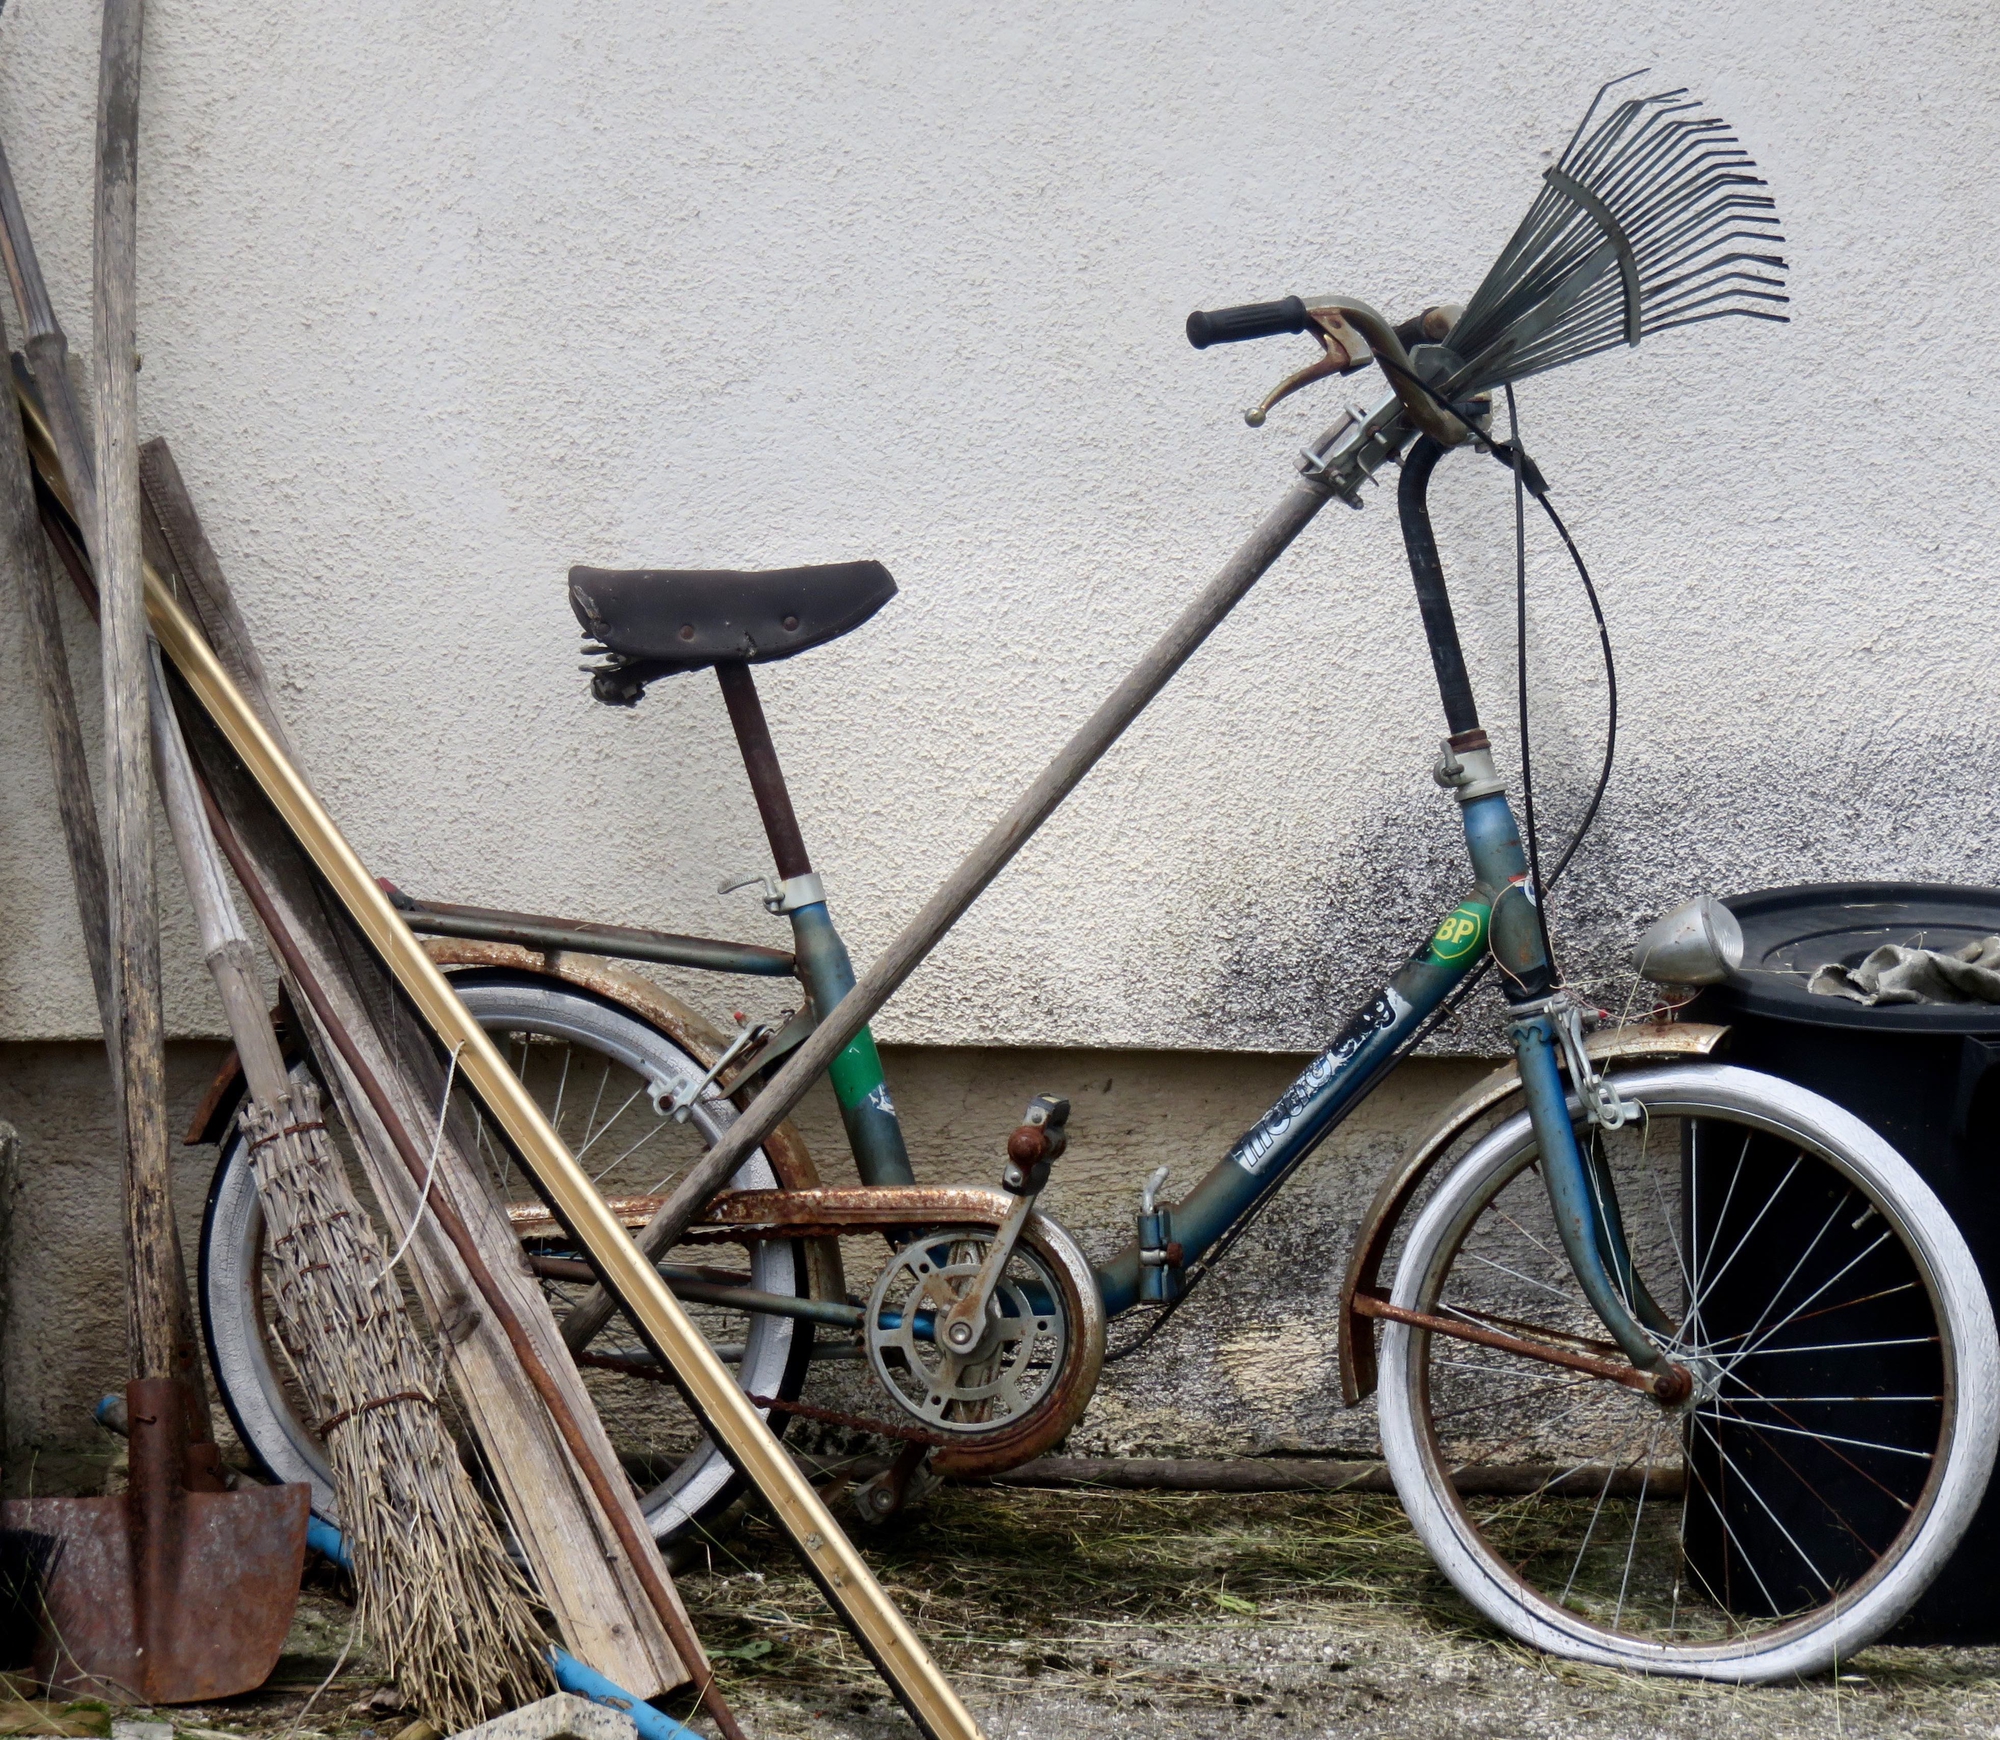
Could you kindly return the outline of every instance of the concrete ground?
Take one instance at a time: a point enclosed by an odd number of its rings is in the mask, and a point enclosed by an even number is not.
[[[2000,1735],[2000,1649],[1876,1648],[1838,1675],[1773,1688],[1715,1688],[1630,1677],[1540,1657],[1491,1632],[1439,1580],[1391,1500],[1319,1495],[1202,1496],[956,1489],[863,1546],[872,1563],[994,1740],[1006,1737],[1253,1734],[1592,1740],[1723,1737]],[[768,1525],[753,1518],[678,1579],[735,1706],[754,1739],[887,1740],[913,1731]],[[305,1595],[286,1658],[264,1692],[205,1709],[162,1712],[185,1740],[392,1740],[407,1724],[363,1639],[328,1681],[352,1629],[352,1613],[329,1581]],[[0,1705],[0,1733],[104,1733],[107,1711]]]

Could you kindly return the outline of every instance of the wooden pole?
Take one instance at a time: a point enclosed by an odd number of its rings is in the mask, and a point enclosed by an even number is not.
[[[0,255],[24,328],[23,351],[43,402],[53,444],[86,540],[96,537],[96,475],[68,375],[66,335],[55,317],[4,150],[0,150]]]
[[[94,320],[95,448],[99,461],[94,555],[102,602],[109,946],[125,1112],[127,1240],[132,1371],[140,1379],[175,1375],[175,1326],[180,1288],[170,1190],[149,746],[148,638],[141,567],[136,392],[136,143],[143,0],[105,0],[101,40],[94,239]]]

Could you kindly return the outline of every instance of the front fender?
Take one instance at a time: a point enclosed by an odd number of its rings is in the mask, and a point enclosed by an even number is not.
[[[1354,1311],[1356,1293],[1381,1295],[1380,1272],[1399,1224],[1431,1171],[1473,1125],[1520,1093],[1520,1081],[1511,1061],[1469,1089],[1450,1105],[1382,1180],[1358,1230],[1343,1283],[1338,1314],[1339,1373],[1344,1406],[1353,1406],[1374,1392],[1377,1382],[1376,1320]],[[1603,1066],[1709,1056],[1729,1032],[1726,1027],[1695,1023],[1645,1023],[1594,1032],[1586,1038],[1586,1054]]]

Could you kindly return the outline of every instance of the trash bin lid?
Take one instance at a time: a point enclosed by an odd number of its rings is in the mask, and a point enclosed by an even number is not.
[[[1866,1006],[1843,997],[1810,993],[1807,984],[1821,966],[1836,962],[1852,967],[1882,944],[1949,950],[2000,932],[2000,889],[1942,884],[1861,882],[1775,888],[1726,897],[1722,903],[1737,917],[1744,934],[1743,966],[1708,995],[1746,1014],[1805,1024],[1933,1033],[2000,1033],[2000,1004],[1901,1004]]]

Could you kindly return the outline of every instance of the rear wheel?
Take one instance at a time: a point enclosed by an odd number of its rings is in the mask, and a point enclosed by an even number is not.
[[[1381,1416],[1384,1450],[1406,1511],[1443,1571],[1490,1620],[1538,1648],[1604,1664],[1720,1680],[1763,1680],[1817,1671],[1867,1645],[1907,1610],[1956,1546],[1985,1489],[2000,1419],[2000,1359],[1989,1301],[1964,1240],[1928,1187],[1889,1145],[1844,1110],[1791,1084],[1741,1069],[1702,1063],[1615,1078],[1644,1114],[1620,1131],[1582,1130],[1612,1182],[1640,1281],[1677,1327],[1662,1345],[1696,1380],[1680,1406],[1535,1356],[1537,1348],[1619,1358],[1565,1260],[1539,1171],[1539,1149],[1525,1113],[1499,1125],[1458,1160],[1413,1227],[1393,1288],[1393,1304],[1505,1338],[1497,1347],[1394,1321],[1384,1323]]]
[[[710,1093],[694,1102],[684,1123],[662,1111],[661,1102],[705,1072],[690,1051],[626,1011],[562,981],[511,976],[459,980],[456,988],[601,1190],[615,1205],[658,1194],[735,1119],[734,1107]],[[275,1337],[267,1328],[262,1219],[252,1172],[240,1138],[231,1128],[211,1187],[201,1242],[200,1291],[212,1367],[238,1435],[272,1477],[312,1484],[314,1512],[337,1524],[329,1466]],[[641,1492],[641,1505],[657,1537],[670,1538],[729,1505],[739,1480],[621,1317],[614,1317],[584,1350],[585,1382],[613,1444]],[[802,1387],[812,1335],[808,1324],[784,1317],[689,1303],[690,1314],[750,1394],[795,1400]],[[791,1297],[814,1296],[816,1264],[802,1244],[767,1240],[750,1248],[691,1246],[668,1254],[669,1264],[707,1269],[719,1280]],[[479,1151],[530,1255],[572,1266],[579,1259],[501,1143],[481,1140]],[[763,1150],[757,1150],[731,1180],[734,1188],[771,1188],[781,1183]],[[545,1277],[541,1285],[559,1321],[586,1289],[577,1279]],[[374,1204],[356,1170],[363,1201]]]

